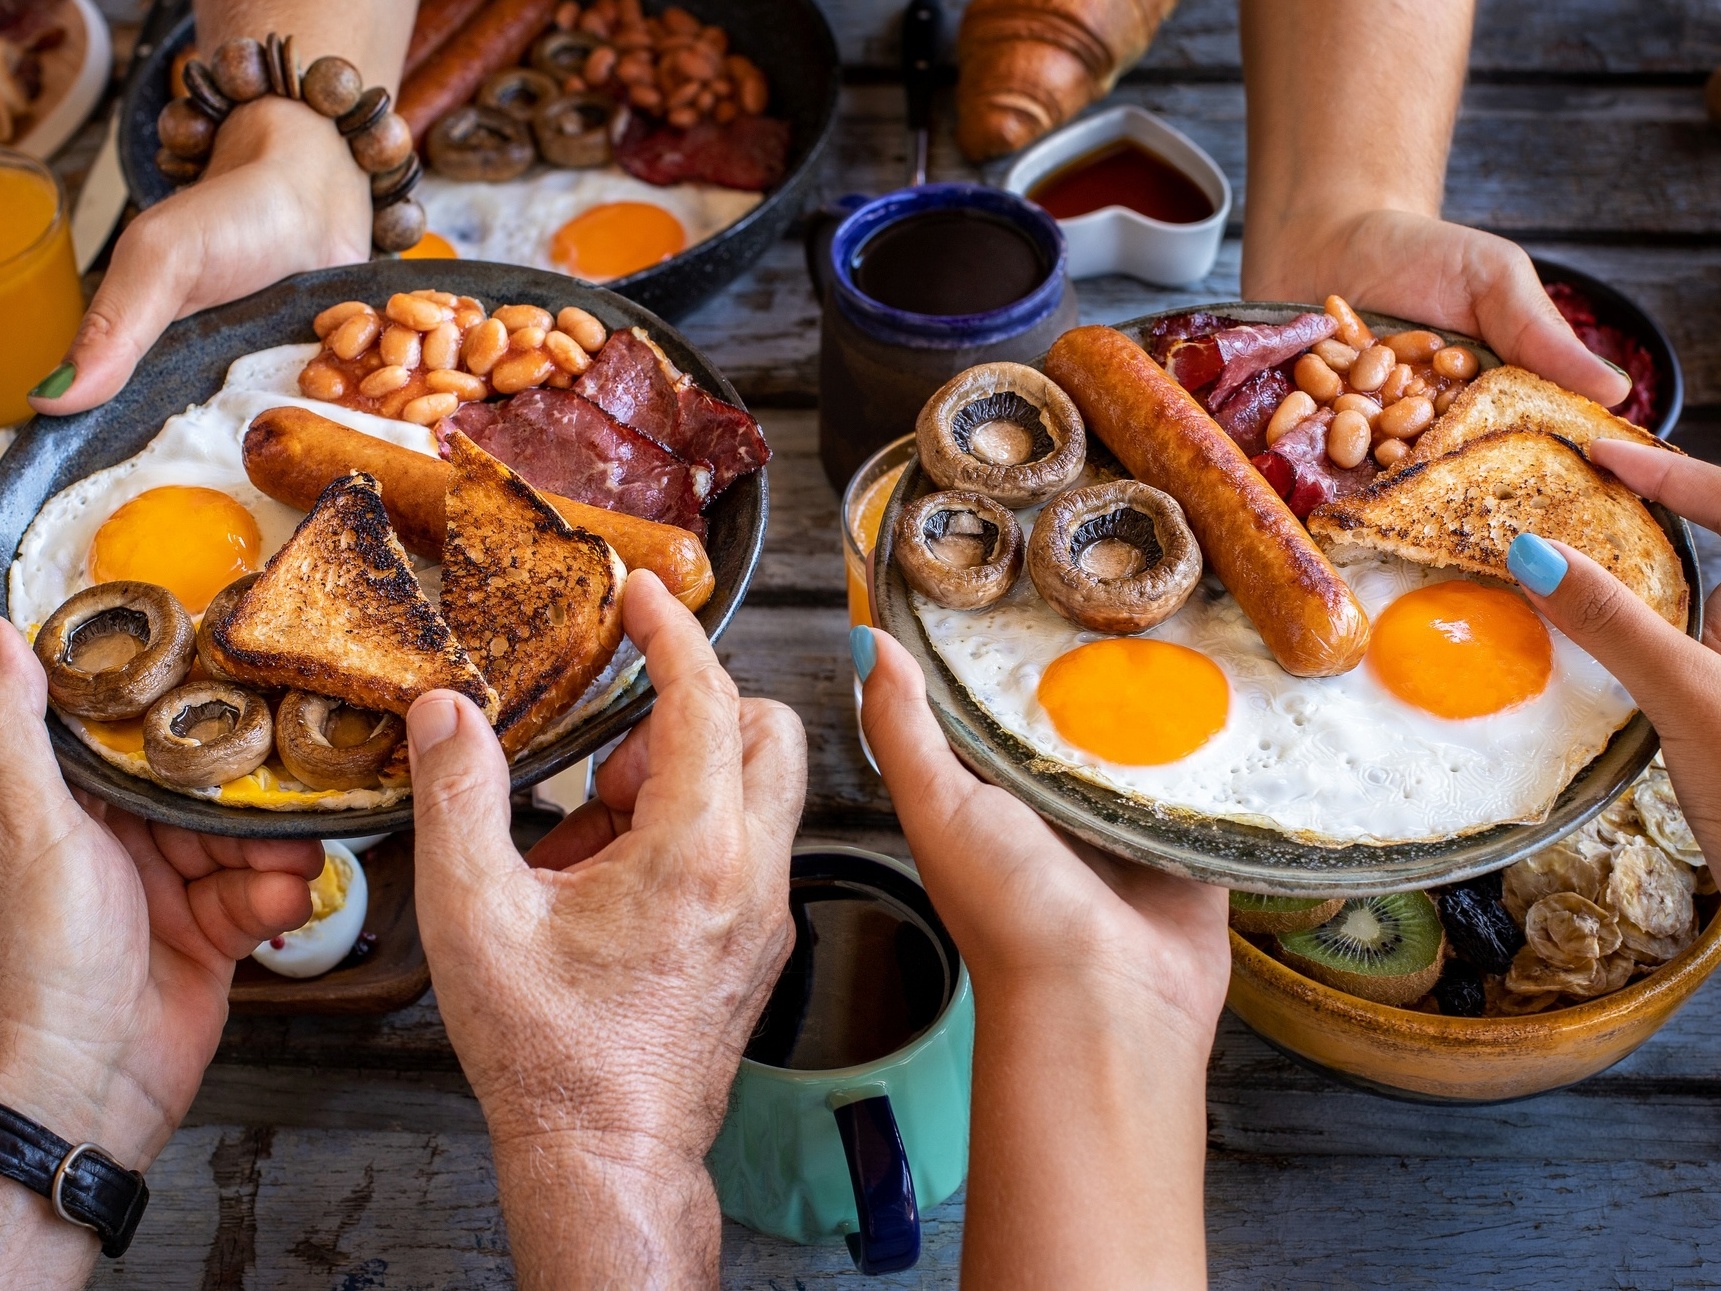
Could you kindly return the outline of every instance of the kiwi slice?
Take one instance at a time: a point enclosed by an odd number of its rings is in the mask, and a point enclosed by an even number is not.
[[[1240,933],[1253,935],[1297,932],[1323,925],[1336,914],[1344,903],[1342,898],[1325,899],[1278,896],[1232,891],[1229,895],[1231,926]]]
[[[1445,934],[1434,902],[1422,891],[1348,900],[1333,918],[1316,928],[1276,937],[1279,957],[1292,968],[1324,984],[1368,1000],[1389,1005],[1406,1005],[1426,994],[1439,978],[1445,954]]]

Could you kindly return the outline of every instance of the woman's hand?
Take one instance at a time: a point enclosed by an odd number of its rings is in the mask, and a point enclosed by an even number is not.
[[[93,801],[82,807],[63,785],[43,719],[47,687],[40,666],[16,629],[0,622],[0,784],[0,892],[0,1101],[73,1143],[92,1141],[129,1168],[145,1170],[187,1112],[219,1040],[234,963],[266,939],[303,924],[311,909],[308,884],[323,866],[320,844],[214,838],[144,821]],[[0,1179],[0,1286],[79,1285],[97,1250],[93,1235],[55,1218],[44,1200]]]
[[[905,650],[887,634],[857,626],[850,646],[864,684],[863,723],[924,883],[971,971],[977,1015],[964,1280],[988,1287],[1202,1285],[1205,1277],[1202,1215],[1206,1063],[1230,975],[1226,892],[1150,869],[1115,861],[1056,833],[1014,797],[973,777],[955,758],[926,703],[923,676]]]
[[[642,649],[658,697],[654,711],[598,770],[598,798],[572,814],[523,860],[509,839],[508,769],[494,734],[471,703],[442,690],[419,699],[408,716],[416,807],[419,922],[447,1030],[489,1122],[515,1258],[522,1286],[716,1284],[720,1215],[703,1160],[719,1129],[740,1056],[790,950],[789,855],[805,792],[805,739],[791,710],[768,700],[741,700],[696,620],[648,573],[635,571],[626,585],[622,610],[628,636]]]
[[[1508,562],[1532,603],[1557,627],[1606,667],[1631,693],[1660,736],[1663,753],[1680,805],[1713,869],[1721,873],[1721,662],[1721,591],[1706,604],[1703,640],[1698,642],[1665,621],[1629,589],[1593,561],[1565,545],[1525,533],[1512,542]],[[1603,438],[1592,442],[1588,451],[1594,463],[1616,474],[1627,487],[1710,530],[1721,532],[1721,467],[1645,445]]]

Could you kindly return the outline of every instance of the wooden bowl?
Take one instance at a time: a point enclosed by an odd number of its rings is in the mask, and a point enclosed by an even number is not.
[[[1387,1096],[1426,1102],[1483,1103],[1527,1097],[1572,1085],[1621,1061],[1660,1028],[1721,963],[1721,918],[1715,918],[1685,951],[1647,976],[1607,996],[1578,1005],[1520,1017],[1463,1018],[1429,1014],[1372,1003],[1328,987],[1294,971],[1231,931],[1232,970],[1227,1002],[1233,1012],[1275,1048],[1335,1078]]]

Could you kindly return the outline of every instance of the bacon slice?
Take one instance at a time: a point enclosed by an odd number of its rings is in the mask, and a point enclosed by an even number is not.
[[[1250,376],[1293,358],[1336,331],[1336,322],[1324,313],[1306,313],[1282,325],[1244,324],[1224,329],[1210,335],[1176,342],[1170,349],[1164,366],[1184,388],[1197,395],[1210,412],[1223,404]]]
[[[1340,468],[1326,454],[1326,437],[1334,412],[1324,407],[1279,438],[1271,448],[1253,458],[1252,462],[1286,501],[1293,513],[1301,520],[1321,503],[1357,492],[1371,482],[1379,472],[1376,464],[1368,457],[1355,468]]]
[[[684,182],[705,182],[735,189],[762,192],[781,183],[787,170],[790,133],[788,122],[761,116],[740,116],[725,126],[706,120],[684,130],[665,125],[652,126],[634,114],[614,150],[615,161],[633,177],[660,186]]]
[[[1266,450],[1265,434],[1267,425],[1281,402],[1293,390],[1293,384],[1282,368],[1267,368],[1249,378],[1222,404],[1211,411],[1215,420],[1248,455],[1253,456]]]

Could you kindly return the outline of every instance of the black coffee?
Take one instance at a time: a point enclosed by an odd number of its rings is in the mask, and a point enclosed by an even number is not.
[[[747,1058],[768,1065],[799,1070],[829,1070],[873,1061],[901,1049],[933,1024],[954,992],[956,968],[919,914],[897,899],[873,887],[840,880],[813,879],[792,881],[790,899],[797,934],[796,946],[746,1049]]]
[[[999,309],[1028,295],[1046,279],[1051,269],[1036,242],[1014,222],[985,212],[945,208],[915,214],[880,229],[856,250],[850,269],[855,285],[867,296],[896,309],[928,315],[951,316],[974,314]]]

